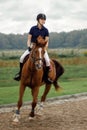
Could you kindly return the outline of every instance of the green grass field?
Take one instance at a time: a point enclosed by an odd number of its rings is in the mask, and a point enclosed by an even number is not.
[[[60,81],[59,83],[63,88],[63,90],[59,92],[56,92],[53,86],[52,87],[47,97],[48,98],[59,96],[66,95],[74,94],[78,93],[87,92],[87,79],[83,80],[82,82],[82,80],[78,80],[66,82],[62,81],[64,82]],[[16,86],[12,87],[0,87],[0,105],[3,104],[16,103],[18,99],[18,94],[19,86]],[[23,101],[31,101],[32,99],[31,92],[32,91],[28,88],[27,87],[24,95]],[[43,85],[40,89],[39,96],[39,100],[44,90],[44,86]]]
[[[74,57],[70,58],[70,57],[65,58],[61,57],[63,58],[58,58],[58,59],[63,66],[65,70],[64,74],[60,77],[59,82],[60,86],[64,89],[60,92],[56,92],[53,86],[52,87],[47,97],[47,98],[59,96],[64,95],[74,94],[79,93],[87,92],[87,57]],[[15,103],[16,103],[18,99],[19,84],[20,83],[13,80],[14,75],[18,72],[19,68],[19,59],[9,59],[9,57],[8,56],[7,60],[5,56],[4,59],[0,59],[0,105],[4,104]],[[26,88],[26,89],[23,100],[26,101],[30,101],[32,100],[31,91],[29,88]],[[39,100],[44,90],[44,86],[43,85],[40,89],[39,96]],[[52,58],[55,58],[55,54],[54,57],[52,54]]]
[[[56,92],[53,86],[52,87],[47,97],[53,97],[63,95],[73,94],[78,93],[87,92],[87,65],[66,65],[64,66],[65,70],[65,73],[60,77],[59,82],[60,86],[62,86],[63,90],[60,92]],[[18,67],[1,67],[0,70],[0,104],[3,104],[16,103],[18,99],[19,82],[14,81],[13,78],[15,74],[18,70]],[[27,87],[24,95],[24,101],[30,101],[32,99],[31,94],[31,90],[28,88]],[[43,85],[40,89],[39,95],[39,99],[41,97],[43,90],[44,92],[44,87]]]

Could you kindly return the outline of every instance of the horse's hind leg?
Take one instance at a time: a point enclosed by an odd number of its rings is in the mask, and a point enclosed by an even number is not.
[[[13,120],[14,122],[18,122],[19,120],[20,112],[20,108],[22,105],[22,100],[25,89],[25,86],[21,84],[19,90],[19,98],[17,106],[17,109]]]
[[[46,84],[44,92],[41,98],[41,102],[45,102],[46,98],[47,95],[51,87],[51,84]]]
[[[41,98],[41,102],[37,105],[36,110],[36,114],[40,116],[43,115],[43,104],[45,101],[47,95],[51,87],[51,84],[46,84],[44,92]]]

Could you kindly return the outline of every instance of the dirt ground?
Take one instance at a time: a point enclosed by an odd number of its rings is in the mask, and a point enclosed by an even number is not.
[[[8,112],[1,112],[0,115],[0,130],[33,130],[87,130],[87,97],[81,98],[66,100],[57,101],[49,102],[44,105],[44,109],[43,116],[40,117],[36,116],[37,117],[33,119],[35,120],[29,120],[28,116],[30,111],[30,107],[28,106],[21,109],[21,118],[19,123],[15,124],[12,121],[12,117],[14,113],[12,111]]]

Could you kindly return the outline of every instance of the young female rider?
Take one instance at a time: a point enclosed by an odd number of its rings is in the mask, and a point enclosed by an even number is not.
[[[24,58],[27,57],[25,56],[29,54],[31,49],[30,47],[31,43],[33,46],[33,43],[35,43],[38,36],[40,35],[47,41],[46,48],[47,50],[49,39],[49,32],[47,28],[43,26],[45,23],[46,19],[46,15],[41,13],[39,15],[38,13],[36,20],[37,18],[37,25],[32,27],[31,28],[28,35],[28,39],[27,44],[28,48],[20,58],[20,69],[19,73],[16,74],[14,78],[14,80],[15,80],[19,81],[21,77],[21,73],[23,65]],[[46,63],[46,68],[47,72],[46,70],[47,74],[47,76],[50,69],[50,60],[46,49],[44,56]]]

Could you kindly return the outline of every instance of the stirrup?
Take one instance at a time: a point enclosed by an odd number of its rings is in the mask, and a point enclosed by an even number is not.
[[[20,73],[17,73],[14,78],[14,80],[19,81],[21,76],[20,77]]]
[[[52,81],[48,76],[48,82],[53,83],[53,79]]]
[[[51,84],[55,81],[51,80],[49,77],[45,79],[45,82],[49,84]]]

